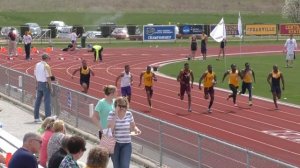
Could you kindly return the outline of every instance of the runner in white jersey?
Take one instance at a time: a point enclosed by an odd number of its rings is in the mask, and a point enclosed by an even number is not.
[[[133,82],[133,78],[130,72],[130,68],[129,65],[125,65],[124,70],[125,68],[124,72],[121,73],[116,79],[115,85],[118,86],[117,84],[120,78],[121,78],[121,85],[120,83],[121,89],[121,93],[123,97],[127,97],[129,103],[131,99],[131,86]]]

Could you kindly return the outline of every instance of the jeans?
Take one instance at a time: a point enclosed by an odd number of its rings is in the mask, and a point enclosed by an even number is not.
[[[42,99],[44,97],[45,116],[46,117],[52,116],[51,115],[51,95],[49,87],[47,82],[38,82],[36,97],[36,99],[34,109],[34,119],[39,119],[39,111]]]
[[[120,143],[116,142],[115,148],[114,150],[114,154],[112,156],[112,160],[114,168],[129,168],[130,166],[131,155],[132,151],[132,147],[131,143]]]

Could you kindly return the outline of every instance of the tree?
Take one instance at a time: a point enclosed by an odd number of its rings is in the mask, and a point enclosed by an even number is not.
[[[285,0],[285,3],[282,9],[282,16],[286,18],[290,19],[291,22],[295,23],[299,23],[300,21],[300,0]]]

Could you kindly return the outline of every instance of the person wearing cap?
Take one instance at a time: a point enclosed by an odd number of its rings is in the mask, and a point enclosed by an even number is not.
[[[16,47],[17,49],[17,36],[16,32],[14,28],[11,28],[9,33],[8,34],[8,52],[9,56],[17,56]]]
[[[87,51],[90,52],[94,52],[94,62],[98,61],[98,59],[101,63],[102,61],[102,57],[103,47],[99,45],[93,45],[91,49]]]
[[[34,122],[38,123],[42,123],[41,122],[39,114],[39,111],[42,99],[44,97],[45,117],[47,117],[51,116],[51,95],[52,91],[51,78],[52,75],[50,66],[46,62],[50,59],[49,55],[45,54],[43,54],[42,57],[42,61],[38,62],[35,66],[34,74],[36,81],[36,99],[34,109]]]

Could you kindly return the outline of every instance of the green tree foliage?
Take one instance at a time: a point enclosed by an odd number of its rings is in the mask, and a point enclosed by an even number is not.
[[[282,9],[282,13],[283,17],[288,18],[291,22],[295,23],[299,23],[300,21],[300,0],[285,0],[285,2]]]

